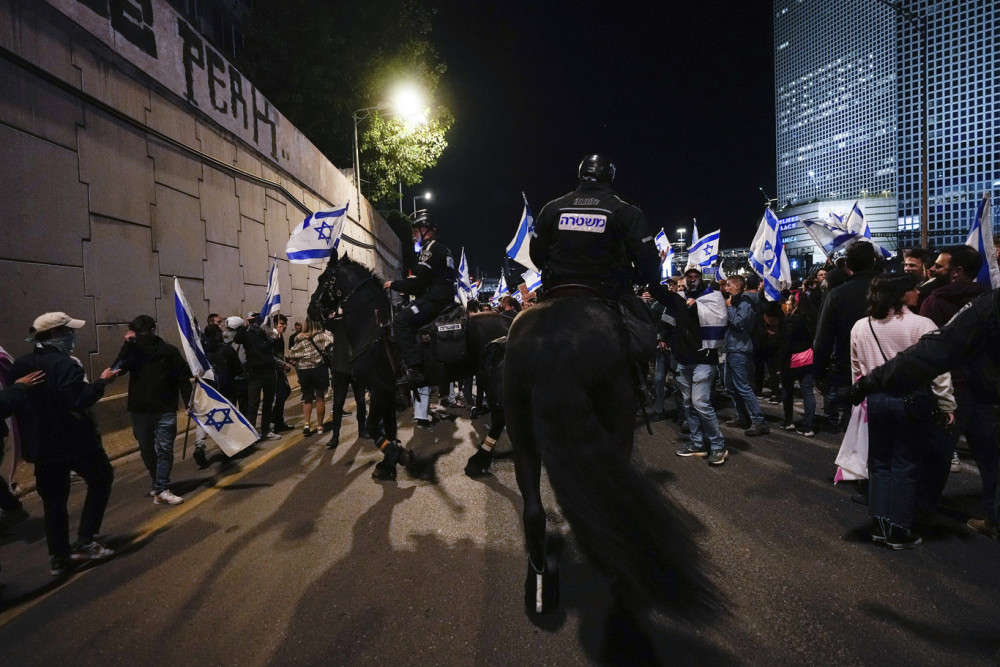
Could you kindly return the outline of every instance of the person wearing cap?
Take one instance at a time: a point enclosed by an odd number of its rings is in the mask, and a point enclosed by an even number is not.
[[[151,495],[155,504],[177,505],[184,501],[170,490],[170,479],[174,458],[173,446],[177,433],[178,395],[183,399],[183,405],[188,405],[191,397],[190,369],[180,350],[156,335],[156,322],[150,315],[139,315],[129,323],[124,343],[116,358],[114,366],[129,374],[129,386],[127,406],[142,459],[152,479]]]
[[[244,346],[236,343],[235,336],[240,327],[245,327],[246,323],[240,316],[234,315],[225,319],[223,325],[223,342],[236,353],[239,364],[239,373],[232,378],[233,392],[235,399],[235,403],[241,413],[246,414],[248,406],[248,383],[247,373],[245,368],[246,358]]]
[[[454,258],[449,248],[436,239],[437,226],[429,218],[426,211],[419,211],[411,225],[413,240],[419,252],[415,275],[399,280],[385,282],[384,287],[416,297],[393,319],[393,330],[402,361],[407,369],[405,378],[399,384],[413,390],[427,384],[423,369],[422,353],[416,339],[417,329],[430,322],[448,306],[455,302],[455,284],[457,277]]]
[[[104,394],[106,386],[114,380],[118,372],[107,367],[94,382],[88,381],[81,362],[73,356],[77,330],[85,325],[85,321],[73,318],[62,312],[50,312],[37,317],[31,329],[35,343],[33,350],[15,361],[9,373],[12,383],[39,371],[45,373],[45,383],[28,393],[17,412],[21,434],[23,460],[33,463],[37,490],[43,502],[47,540],[53,577],[65,574],[74,562],[109,559],[115,553],[95,539],[101,527],[112,487],[114,472],[103,445],[96,421],[90,409]],[[70,544],[68,504],[71,472],[75,472],[86,482],[87,490],[76,541]]]

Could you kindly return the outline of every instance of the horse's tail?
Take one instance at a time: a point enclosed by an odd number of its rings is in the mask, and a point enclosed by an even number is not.
[[[649,604],[696,623],[716,619],[723,602],[722,597],[706,574],[706,558],[692,539],[692,533],[701,528],[696,519],[670,501],[652,481],[634,468],[592,411],[565,410],[564,405],[587,405],[584,390],[576,391],[569,392],[580,396],[560,396],[560,405],[534,421],[536,438],[555,495],[582,551],[601,569],[612,578],[612,585],[630,591]]]

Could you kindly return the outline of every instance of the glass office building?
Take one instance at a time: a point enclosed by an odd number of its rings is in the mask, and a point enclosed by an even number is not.
[[[964,242],[978,201],[986,191],[1000,187],[998,149],[1000,86],[996,73],[1000,3],[969,0],[903,0],[906,15],[877,0],[775,0],[774,9],[778,214],[784,220],[813,216],[824,210],[844,212],[858,199],[877,238],[892,250],[919,245],[921,197],[921,145],[924,120],[922,105],[924,55],[928,72],[929,194],[929,238],[931,247]],[[810,241],[800,226],[788,224],[790,252],[810,252]],[[925,16],[928,30],[926,55],[919,19]]]

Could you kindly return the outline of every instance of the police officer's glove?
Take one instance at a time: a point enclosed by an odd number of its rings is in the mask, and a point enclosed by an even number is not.
[[[857,382],[852,385],[840,388],[837,393],[838,398],[853,405],[858,405],[870,394],[879,391],[879,384],[871,375],[861,377]]]

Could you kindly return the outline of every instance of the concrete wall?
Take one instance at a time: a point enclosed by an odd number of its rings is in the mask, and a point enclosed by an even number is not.
[[[322,267],[289,264],[283,251],[291,231],[309,212],[350,202],[350,212],[359,211],[353,185],[245,81],[274,132],[269,143],[229,130],[221,117],[175,91],[176,85],[151,75],[171,69],[168,36],[159,36],[157,67],[139,64],[113,13],[130,3],[76,0],[1,0],[0,5],[0,201],[5,205],[0,230],[0,311],[5,315],[0,344],[15,356],[30,350],[25,338],[33,318],[46,311],[63,311],[88,322],[78,336],[77,354],[92,377],[100,373],[116,355],[128,321],[142,312],[156,317],[162,337],[179,344],[173,309],[173,278],[177,276],[196,315],[202,323],[210,312],[242,315],[261,306],[270,262],[278,260],[283,312],[294,321],[302,318]],[[399,272],[400,241],[364,201],[360,222],[352,212],[341,248],[387,277]],[[134,447],[123,408],[127,381],[113,383],[98,410],[108,449],[116,454]],[[186,28],[167,3],[137,3],[159,14],[142,17],[150,25]],[[185,32],[188,49],[195,38]],[[101,38],[105,29],[114,39]]]

